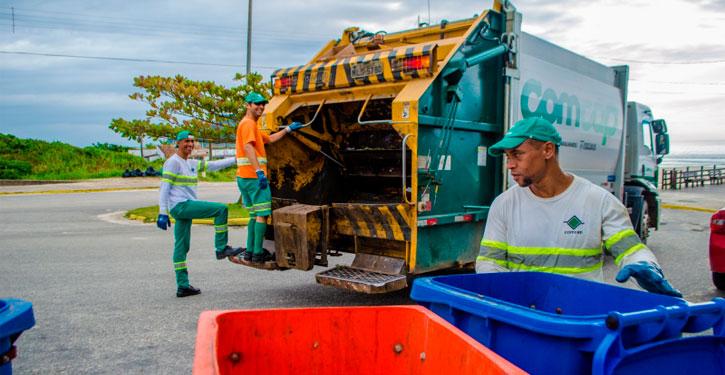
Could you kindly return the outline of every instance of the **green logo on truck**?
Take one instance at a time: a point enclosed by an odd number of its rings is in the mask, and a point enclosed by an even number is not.
[[[613,136],[618,129],[617,125],[620,121],[618,110],[613,106],[600,103],[582,103],[577,96],[563,92],[559,94],[551,88],[543,88],[541,82],[534,79],[528,79],[522,89],[520,103],[523,117],[542,117],[554,124],[577,127],[587,131],[602,134],[602,145],[606,145],[607,138]]]

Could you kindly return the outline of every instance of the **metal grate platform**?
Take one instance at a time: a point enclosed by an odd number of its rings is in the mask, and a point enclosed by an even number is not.
[[[355,291],[372,294],[389,292],[402,289],[407,286],[406,276],[398,274],[392,275],[345,266],[337,266],[337,267],[321,272],[316,275],[316,279],[318,283]]]

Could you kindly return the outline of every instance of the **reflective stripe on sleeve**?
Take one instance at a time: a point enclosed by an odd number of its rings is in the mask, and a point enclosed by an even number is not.
[[[236,160],[237,162],[237,166],[250,166],[252,165],[248,158],[246,157],[241,157],[243,158],[237,158]],[[267,164],[267,158],[265,157],[258,157],[257,160],[260,165],[265,164]]]
[[[615,259],[615,264],[619,265],[623,258],[636,252],[646,247],[641,241],[639,237],[633,229],[627,229],[617,233],[605,241],[605,246]]]

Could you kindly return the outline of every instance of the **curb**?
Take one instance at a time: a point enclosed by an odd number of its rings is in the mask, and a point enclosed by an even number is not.
[[[669,204],[663,203],[661,206],[662,208],[680,210],[698,211],[699,212],[714,213],[718,211],[719,210],[714,209],[698,207],[679,205]]]
[[[123,187],[119,188],[112,188],[90,189],[64,190],[50,190],[27,192],[0,192],[0,196],[27,195],[41,195],[45,194],[49,195],[56,194],[64,194],[85,193],[106,192],[121,191],[144,190],[157,190],[159,187]]]
[[[247,226],[249,219],[247,218],[233,218],[228,219],[227,226]],[[128,215],[124,215],[127,219],[132,220],[137,220],[146,223],[146,220],[154,220],[144,216],[132,214]],[[193,219],[192,224],[210,225],[214,225],[213,219]],[[169,217],[172,224],[175,223],[175,219],[173,217]]]

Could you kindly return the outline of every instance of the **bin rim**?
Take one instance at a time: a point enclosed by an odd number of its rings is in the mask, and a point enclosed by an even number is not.
[[[218,321],[220,317],[231,314],[240,314],[252,312],[297,311],[329,311],[352,310],[409,310],[419,312],[432,322],[436,323],[458,334],[460,339],[477,351],[481,352],[502,366],[506,373],[515,374],[524,374],[525,372],[502,356],[471,337],[459,328],[431,311],[419,305],[383,305],[381,306],[333,306],[311,307],[276,308],[213,310],[202,311],[199,318],[197,329],[197,337],[192,369],[193,374],[208,373],[208,369],[214,369],[214,373],[220,373],[219,367],[214,354],[218,346],[217,335],[219,328]]]
[[[414,281],[410,296],[414,301],[421,302],[450,304],[449,298],[452,294],[458,299],[455,305],[456,308],[476,316],[505,321],[509,324],[541,333],[571,338],[597,338],[610,332],[606,325],[606,318],[617,310],[595,315],[578,315],[556,314],[539,310],[529,310],[520,305],[493,297],[488,297],[438,281],[439,279],[471,276],[469,275],[454,275],[452,276],[438,276],[419,278]],[[688,307],[687,301],[679,299],[673,299],[673,306]],[[603,284],[613,288],[618,286]],[[515,315],[517,319],[510,318]],[[561,277],[568,276],[554,275]]]
[[[35,321],[32,308],[32,303],[24,300],[12,298],[4,298],[0,300],[5,304],[0,306],[0,339],[14,335],[22,332],[33,327],[35,325]]]

